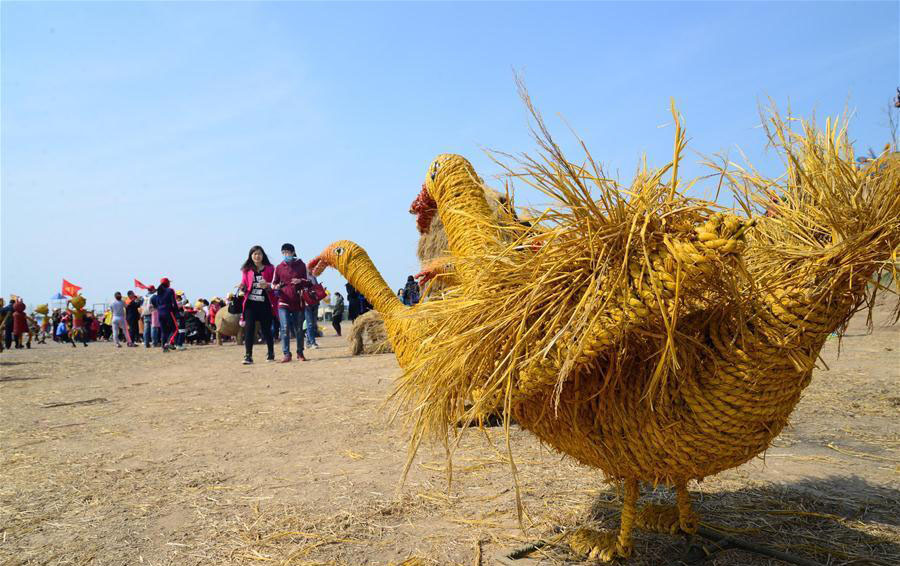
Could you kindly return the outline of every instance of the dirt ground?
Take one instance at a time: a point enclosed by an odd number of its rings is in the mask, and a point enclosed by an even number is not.
[[[332,336],[331,328],[308,363],[240,365],[242,350],[234,345],[194,347],[170,354],[98,344],[83,348],[51,344],[0,354],[0,562],[4,564],[186,565],[275,564],[494,564],[497,555],[588,521],[607,528],[616,526],[617,487],[605,484],[600,474],[560,457],[514,426],[511,434],[528,531],[518,529],[513,485],[501,429],[470,430],[454,457],[453,483],[448,492],[443,447],[421,448],[403,488],[398,486],[407,455],[407,432],[401,423],[389,423],[384,403],[399,372],[393,355],[350,357],[344,339]],[[877,312],[875,333],[867,336],[863,319],[854,319],[837,357],[838,341],[830,340],[823,352],[823,364],[794,414],[793,423],[762,458],[693,486],[705,523],[747,540],[763,543],[823,564],[900,564],[900,327],[882,327],[888,311]],[[684,539],[638,533],[633,564],[667,564],[679,554]],[[782,564],[741,550],[718,553],[709,564]],[[576,559],[551,545],[529,556],[545,563],[577,563]],[[666,499],[669,495],[658,489],[647,498]]]

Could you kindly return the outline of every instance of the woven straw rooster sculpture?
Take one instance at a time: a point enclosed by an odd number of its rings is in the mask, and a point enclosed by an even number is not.
[[[775,181],[741,169],[720,169],[721,181],[732,186],[745,214],[726,214],[714,203],[687,197],[677,169],[686,138],[677,124],[674,160],[661,169],[642,168],[627,189],[610,180],[588,155],[582,165],[567,161],[536,113],[541,157],[519,159],[515,173],[558,203],[528,225],[496,222],[485,200],[483,184],[468,161],[458,155],[441,155],[430,164],[418,203],[432,206],[446,228],[453,281],[440,299],[409,308],[399,303],[362,248],[348,240],[334,243],[310,264],[314,271],[330,266],[337,269],[381,311],[403,372],[394,395],[409,411],[414,447],[425,437],[445,441],[457,422],[498,411],[557,450],[624,484],[620,530],[616,533],[577,529],[567,537],[576,552],[605,561],[631,555],[634,527],[672,533],[696,531],[699,520],[691,505],[688,483],[737,466],[762,453],[782,430],[810,379],[819,352],[830,333],[842,331],[853,314],[871,302],[885,269],[895,274],[900,237],[900,160],[887,153],[862,168],[856,164],[844,125],[828,122],[823,131],[806,122],[797,132],[773,113],[767,121],[769,136],[786,161],[786,175]],[[672,486],[676,493],[676,506],[638,505],[641,484]]]

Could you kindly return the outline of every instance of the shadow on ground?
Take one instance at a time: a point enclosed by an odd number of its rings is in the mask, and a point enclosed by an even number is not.
[[[782,484],[768,484],[733,490],[693,489],[695,505],[704,526],[757,546],[766,546],[822,565],[883,565],[900,564],[900,490],[887,486],[871,484],[862,478],[853,476],[834,476],[822,479],[812,479]],[[685,537],[659,535],[636,531],[634,558],[624,562],[630,565],[671,564],[684,548]],[[591,526],[613,529],[618,527],[620,502],[618,490],[611,488],[595,499],[584,519]],[[723,566],[737,564],[755,565],[788,563],[742,550],[727,550],[715,554],[702,564]],[[641,502],[675,503],[671,490],[659,488],[643,495]]]

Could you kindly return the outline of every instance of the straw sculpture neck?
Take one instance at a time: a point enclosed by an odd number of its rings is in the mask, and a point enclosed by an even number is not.
[[[433,162],[428,176],[433,176],[426,185],[431,196],[437,204],[437,210],[445,229],[451,253],[457,258],[474,257],[496,251],[500,246],[492,212],[486,200],[482,183],[467,160],[459,155],[440,156]],[[464,262],[456,267],[463,284],[472,283],[479,274]]]
[[[421,340],[418,330],[420,326],[417,321],[403,315],[410,310],[394,294],[385,281],[364,249],[353,242],[343,240],[334,243],[313,262],[317,263],[322,260],[339,271],[353,287],[363,294],[376,310],[383,315],[387,334],[400,365],[405,366],[413,356]]]

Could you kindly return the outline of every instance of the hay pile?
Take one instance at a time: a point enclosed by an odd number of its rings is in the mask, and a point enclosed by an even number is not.
[[[349,332],[347,338],[350,345],[350,355],[375,354],[391,353],[394,351],[386,332],[383,315],[372,309],[356,319]]]
[[[229,313],[227,308],[222,307],[218,310],[215,317],[216,339],[218,344],[222,345],[222,337],[235,337],[240,344],[243,333],[243,329],[240,325],[240,321],[241,315]]]

